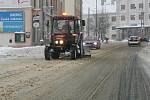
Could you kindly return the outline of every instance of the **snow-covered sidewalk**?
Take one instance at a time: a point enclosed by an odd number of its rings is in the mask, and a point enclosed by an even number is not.
[[[44,57],[44,46],[33,46],[29,47],[24,47],[20,48],[6,47],[0,47],[0,59],[6,58],[10,57],[9,58],[11,57],[12,58],[20,57],[24,57],[35,58]],[[106,44],[105,42],[103,43],[102,44],[102,48],[105,47],[110,46],[107,44],[110,44],[114,43],[112,44],[116,43],[120,43],[120,41],[114,41],[112,40],[108,42],[110,43]]]
[[[42,54],[43,56],[44,46],[33,46],[31,47],[25,47],[19,48],[5,47],[0,47],[0,58],[5,57],[9,57],[7,56],[11,57],[9,56],[14,57],[37,57],[41,55]]]

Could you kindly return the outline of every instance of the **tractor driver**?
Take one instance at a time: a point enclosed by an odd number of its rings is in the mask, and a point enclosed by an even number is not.
[[[64,25],[62,27],[63,32],[67,32],[68,33],[71,28],[68,21],[65,21]]]
[[[72,31],[71,33],[72,27],[70,26],[72,26],[70,22],[69,21],[65,21],[64,25],[62,27],[63,34],[64,33],[68,34],[67,35],[67,41],[68,39],[67,45],[68,49],[71,48],[72,44]]]

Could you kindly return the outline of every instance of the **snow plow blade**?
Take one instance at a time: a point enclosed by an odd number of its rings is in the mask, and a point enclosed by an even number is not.
[[[84,46],[84,53],[83,58],[90,57],[91,57],[91,53],[90,48],[89,46]]]

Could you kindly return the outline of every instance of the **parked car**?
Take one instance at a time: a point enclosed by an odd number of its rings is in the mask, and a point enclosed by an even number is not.
[[[149,38],[148,37],[144,37],[140,39],[142,43],[143,42],[149,42]]]
[[[132,45],[140,46],[141,42],[139,37],[137,36],[130,36],[128,40],[128,46],[134,46]]]
[[[97,37],[86,37],[84,40],[83,44],[84,46],[88,46],[92,49],[100,49],[101,47],[101,42],[99,38]]]

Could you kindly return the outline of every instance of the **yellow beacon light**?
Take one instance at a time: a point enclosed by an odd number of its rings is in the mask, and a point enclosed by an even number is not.
[[[69,15],[65,12],[61,15],[65,16]]]

